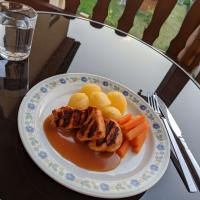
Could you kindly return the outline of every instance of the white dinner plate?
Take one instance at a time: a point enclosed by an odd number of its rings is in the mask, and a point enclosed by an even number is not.
[[[63,75],[54,76],[42,81],[36,85],[26,94],[20,106],[18,116],[18,126],[21,139],[27,151],[36,164],[47,174],[56,181],[65,186],[73,190],[87,195],[104,198],[119,198],[131,196],[138,194],[147,190],[159,181],[165,172],[169,162],[170,152],[170,146],[168,137],[162,122],[150,106],[138,95],[129,89],[118,83],[108,79],[94,75],[86,74],[61,74]],[[123,158],[118,166],[113,170],[105,172],[98,172],[86,170],[77,166],[64,158],[50,145],[43,130],[43,123],[46,117],[50,115],[52,110],[66,105],[69,99],[72,94],[79,91],[81,87],[88,83],[95,83],[101,87],[103,92],[115,91],[119,91],[123,93],[127,100],[127,112],[131,112],[135,115],[140,114],[144,114],[150,126],[147,138],[139,153],[135,155],[130,148],[125,158]]]

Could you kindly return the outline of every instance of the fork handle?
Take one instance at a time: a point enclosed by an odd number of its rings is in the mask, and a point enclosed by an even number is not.
[[[187,184],[188,186],[189,192],[193,193],[198,191],[195,184],[191,174],[185,161],[182,154],[181,153],[177,143],[173,134],[170,128],[166,119],[162,117],[161,118],[166,128],[170,139],[175,151],[179,161],[181,167]]]

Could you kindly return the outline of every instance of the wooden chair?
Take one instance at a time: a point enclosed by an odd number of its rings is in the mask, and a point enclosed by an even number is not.
[[[168,56],[184,68],[187,72],[191,73],[200,62],[200,47],[199,43],[200,33],[198,27],[200,24],[200,0],[196,0],[193,4],[186,16],[178,33],[174,39],[170,43],[169,47],[165,53]],[[145,42],[152,45],[159,35],[161,27],[170,14],[177,2],[177,0],[151,0],[153,1],[157,1],[152,19],[148,27],[144,31],[142,39]],[[65,8],[63,9],[57,7],[52,5],[48,4],[49,0],[16,0],[28,4],[37,10],[44,11],[50,11],[59,12],[76,15],[77,10],[82,0],[65,0]],[[132,28],[134,19],[137,12],[145,0],[127,0],[126,5],[124,11],[118,22],[117,30],[118,29],[126,33]],[[96,4],[93,9],[92,21],[93,20],[103,24],[108,14],[108,8],[111,0],[98,0]],[[103,26],[96,26],[97,28],[101,28]],[[93,22],[91,25],[95,26]],[[120,33],[116,31],[117,35]]]

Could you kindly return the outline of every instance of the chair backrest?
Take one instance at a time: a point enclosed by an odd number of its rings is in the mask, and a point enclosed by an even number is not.
[[[200,0],[196,0],[193,4],[185,17],[178,33],[174,39],[170,43],[169,47],[165,53],[172,59],[182,66],[186,71],[191,72],[195,68],[197,63],[199,63],[200,59],[199,57],[200,47],[197,43],[199,40],[200,31],[194,35],[194,32],[200,24]],[[175,6],[178,0],[150,0],[155,2],[155,9],[150,23],[144,31],[142,39],[145,42],[152,45],[159,35],[160,30],[163,24],[168,17]],[[70,14],[76,14],[78,8],[81,3],[81,0],[65,0],[65,8],[63,9],[53,6],[46,2],[50,0],[17,0],[17,1],[28,4],[37,10],[49,11],[60,12]],[[147,0],[126,0],[126,3],[124,11],[120,18],[118,20],[118,24],[117,29],[122,31],[128,33],[133,26],[133,22],[136,14],[139,9]],[[92,20],[102,23],[104,22],[108,14],[108,10],[111,0],[97,0],[97,2],[93,9]],[[193,40],[187,40],[193,33]],[[181,57],[178,55],[182,52]],[[101,26],[96,26],[98,28],[101,28]],[[117,35],[120,33],[116,31]],[[94,27],[95,25],[91,23]]]
[[[189,37],[190,37],[200,24],[200,0],[196,0],[191,7],[183,21],[183,22],[177,35],[171,42],[168,49],[167,48],[166,54],[172,59],[182,66],[186,71],[191,72],[195,66],[194,65],[199,59],[200,46],[194,44],[199,40],[199,36],[195,35],[193,37],[197,38],[191,41],[191,43],[186,46]],[[159,35],[160,30],[163,24],[168,17],[175,6],[178,0],[151,0],[156,1],[154,13],[151,21],[148,27],[144,31],[142,39],[145,42],[152,45]],[[145,0],[126,0],[126,3],[124,11],[118,22],[117,30],[118,29],[127,33],[134,26],[133,22],[136,14],[140,7],[144,4]],[[93,9],[92,20],[104,23],[105,20],[108,14],[108,8],[111,0],[98,0],[96,4]],[[81,2],[80,0],[65,0],[65,10],[73,12],[75,14]],[[179,53],[186,47],[185,56],[183,54],[180,59],[178,59]]]

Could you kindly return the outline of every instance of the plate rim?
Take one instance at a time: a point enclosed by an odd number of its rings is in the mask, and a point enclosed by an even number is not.
[[[151,111],[157,118],[165,133],[167,149],[168,149],[167,154],[166,156],[165,154],[165,164],[159,172],[158,176],[155,177],[147,186],[141,187],[135,192],[134,191],[136,190],[130,190],[125,193],[121,193],[117,192],[109,193],[104,192],[104,193],[96,193],[92,190],[83,188],[83,186],[80,190],[80,186],[76,187],[77,186],[70,183],[65,184],[67,183],[66,182],[53,174],[48,170],[42,162],[38,161],[38,159],[34,154],[30,148],[25,138],[22,133],[23,132],[21,124],[22,122],[21,118],[23,110],[26,100],[34,90],[42,85],[49,80],[58,78],[62,78],[68,76],[88,76],[95,77],[109,81],[126,89],[130,91],[139,97],[140,100],[146,104],[147,104],[145,100],[143,99],[136,93],[132,90],[125,86],[119,83],[108,78],[92,74],[84,73],[65,73],[67,74],[62,74],[53,76],[43,80],[42,81],[38,83],[29,90],[23,99],[20,105],[18,112],[18,121],[17,119],[19,133],[20,137],[25,148],[27,152],[32,159],[39,168],[54,180],[61,184],[62,185],[77,192],[90,196],[98,197],[103,198],[120,198],[127,197],[139,194],[147,190],[157,183],[162,177],[164,174],[168,166],[170,158],[170,143],[168,135],[163,125],[161,120],[150,106],[147,108],[151,110]]]

